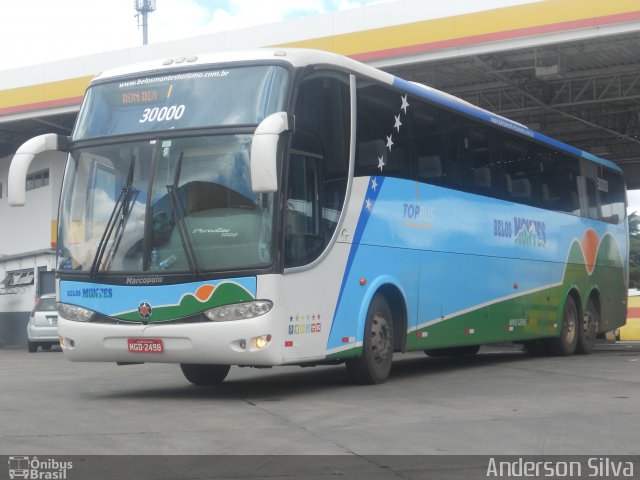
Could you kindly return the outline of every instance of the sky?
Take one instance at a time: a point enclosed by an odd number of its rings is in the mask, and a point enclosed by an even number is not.
[[[640,190],[635,190],[631,191],[628,191],[628,210],[627,210],[629,214],[636,212],[640,215]]]
[[[142,44],[142,29],[138,27],[133,0],[2,0],[0,11],[0,70],[9,69],[51,61],[138,46]],[[156,11],[149,15],[149,43],[156,43],[221,31],[358,7],[366,4],[381,3],[391,0],[156,0]]]

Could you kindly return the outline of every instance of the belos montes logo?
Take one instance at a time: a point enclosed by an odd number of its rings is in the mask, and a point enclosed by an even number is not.
[[[152,308],[151,306],[148,302],[144,301],[139,304],[138,308],[138,312],[139,316],[143,319],[147,319],[151,317],[152,313]]]

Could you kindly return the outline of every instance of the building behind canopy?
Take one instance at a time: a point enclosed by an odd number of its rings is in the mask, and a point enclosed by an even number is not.
[[[58,201],[65,159],[63,154],[46,153],[38,156],[31,165],[27,179],[27,206],[16,208],[8,207],[6,196],[8,169],[13,153],[25,140],[43,133],[70,134],[86,87],[93,76],[107,69],[158,58],[181,58],[211,51],[245,49],[267,46],[313,48],[344,54],[404,78],[430,85],[590,152],[612,160],[623,168],[628,188],[640,188],[640,4],[635,0],[507,0],[434,2],[399,0],[350,10],[105,53],[5,71],[0,76],[0,218],[5,226],[0,245],[0,345],[26,341],[26,321],[37,294],[53,289]]]

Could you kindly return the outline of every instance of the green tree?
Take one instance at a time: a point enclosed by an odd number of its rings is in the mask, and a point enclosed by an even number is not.
[[[636,211],[631,214],[628,217],[630,241],[629,248],[629,288],[640,288],[640,217]]]

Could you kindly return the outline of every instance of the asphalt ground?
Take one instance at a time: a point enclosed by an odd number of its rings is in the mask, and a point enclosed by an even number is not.
[[[270,369],[232,368],[225,383],[217,387],[195,387],[187,382],[176,365],[151,364],[126,366],[98,363],[70,363],[59,351],[28,353],[23,349],[0,348],[0,455],[75,455],[159,455],[158,466],[168,463],[164,455],[248,455],[264,464],[266,456],[282,456],[304,464],[302,455],[349,456],[360,459],[389,455],[640,455],[640,343],[598,344],[592,356],[531,357],[515,346],[484,347],[477,356],[461,358],[430,358],[419,352],[397,356],[388,382],[375,386],[352,386],[343,366],[301,367],[277,367]],[[341,475],[339,467],[324,466],[326,475]],[[404,472],[400,477],[385,467],[391,478],[414,478]],[[326,478],[302,475],[288,478]],[[246,478],[230,472],[228,478]],[[195,464],[186,456],[185,464]],[[199,476],[183,478],[223,478]]]

